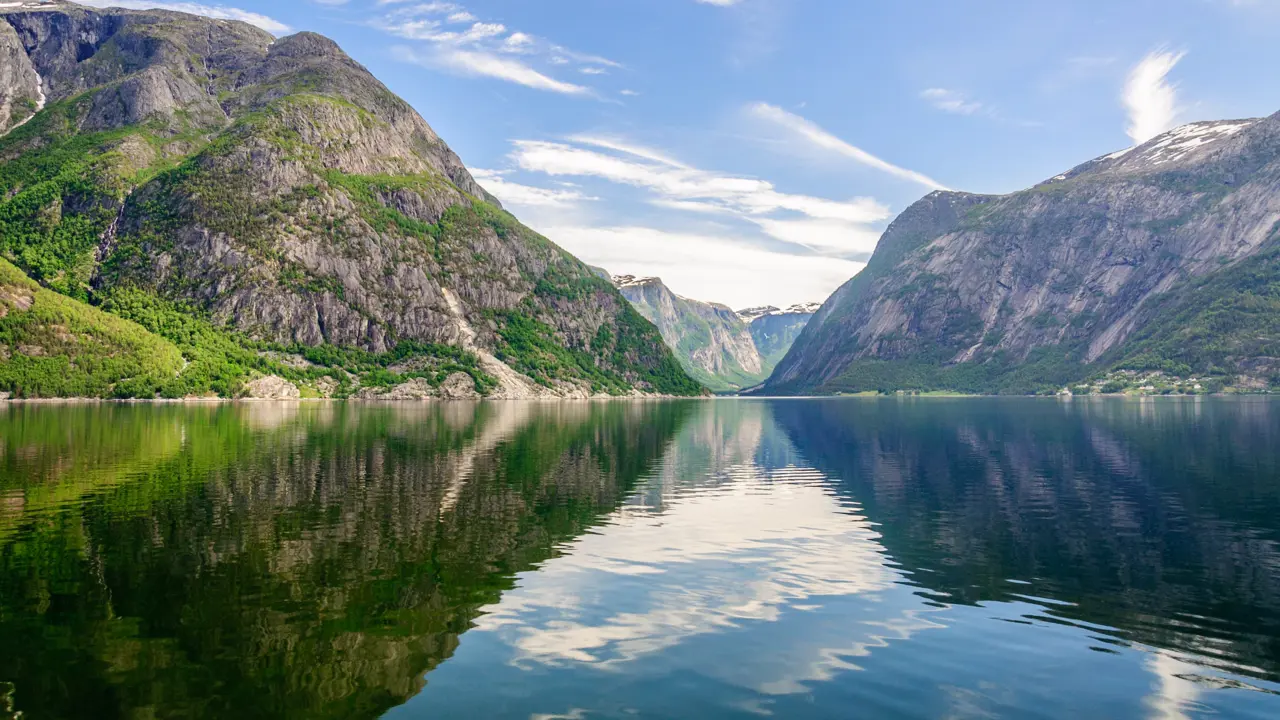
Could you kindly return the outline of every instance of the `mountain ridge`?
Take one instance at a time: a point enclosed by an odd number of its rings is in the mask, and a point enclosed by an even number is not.
[[[1271,385],[1278,365],[1264,358],[1280,357],[1280,348],[1246,337],[1271,325],[1247,305],[1272,303],[1270,275],[1247,271],[1246,264],[1268,266],[1280,217],[1280,115],[1255,120],[1212,121],[1181,126],[1136,147],[1096,158],[1030,188],[1000,197],[938,190],[909,207],[886,230],[865,270],[829,297],[767,384],[770,392],[788,393],[942,389],[975,392],[1046,392],[1116,368],[1218,374],[1226,385]],[[1198,308],[1184,333],[1166,318],[1188,303]],[[1229,293],[1210,299],[1195,288],[1213,278]],[[1209,327],[1220,310],[1230,326]]]
[[[816,309],[817,304],[796,304],[785,310],[770,306],[735,311],[725,304],[695,300],[679,295],[670,290],[659,277],[612,276],[613,283],[641,314],[654,323],[687,372],[714,391],[721,392],[741,391],[759,384],[767,378]]]
[[[0,54],[25,56],[47,102],[36,110],[29,72],[0,73],[0,100],[36,112],[13,115],[0,144],[0,252],[45,288],[120,315],[178,343],[190,366],[154,390],[170,396],[242,393],[255,377],[276,375],[301,392],[428,397],[448,393],[513,397],[646,393],[697,394],[703,391],[680,368],[658,334],[609,283],[555,244],[522,225],[482,188],[425,120],[329,39],[307,32],[277,39],[246,24],[166,11],[100,10],[60,3],[0,8]]]

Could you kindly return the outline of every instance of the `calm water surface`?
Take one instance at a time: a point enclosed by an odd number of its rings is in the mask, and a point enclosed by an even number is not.
[[[516,718],[533,720],[648,717],[915,718],[1280,718],[1280,403],[1267,400],[846,400],[360,405],[0,406],[0,718]]]

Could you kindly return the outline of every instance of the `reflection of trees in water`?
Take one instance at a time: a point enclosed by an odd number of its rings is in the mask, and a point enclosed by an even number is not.
[[[885,547],[921,585],[958,603],[1032,595],[1075,604],[1051,606],[1051,615],[1117,628],[1125,639],[1206,655],[1229,669],[1274,679],[1280,674],[1280,457],[1273,450],[1280,435],[1280,405],[1260,402],[1108,402],[867,400],[772,404],[773,418],[813,465],[839,480],[881,528]]]
[[[327,405],[47,408],[0,416],[2,491],[25,500],[4,516],[9,533],[0,537],[0,647],[24,649],[22,654],[0,653],[0,680],[14,681],[17,706],[33,716],[374,716],[419,691],[424,673],[450,655],[482,605],[493,603],[513,582],[513,574],[553,556],[557,545],[579,534],[612,509],[659,457],[689,407],[662,403]],[[88,481],[74,472],[84,456],[100,459]]]

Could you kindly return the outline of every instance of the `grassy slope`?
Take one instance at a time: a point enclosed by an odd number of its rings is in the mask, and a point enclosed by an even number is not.
[[[1152,310],[1153,317],[1119,351],[1108,358],[1119,357],[1118,367],[1139,370],[1161,370],[1175,374],[1231,375],[1240,370],[1240,360],[1254,358],[1268,360],[1280,358],[1280,247],[1272,246],[1254,256],[1190,282],[1158,299]],[[1280,384],[1280,376],[1265,377],[1273,385]],[[1280,371],[1280,362],[1276,362],[1270,372]]]
[[[177,347],[138,325],[39,286],[8,261],[0,258],[0,360],[0,390],[21,397],[89,396],[134,396],[173,379],[183,367],[183,357]]]

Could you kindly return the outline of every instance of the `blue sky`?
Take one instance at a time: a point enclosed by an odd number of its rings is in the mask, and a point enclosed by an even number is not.
[[[911,2],[822,0],[235,0],[225,5],[136,0],[94,1],[94,5],[161,6],[251,20],[279,35],[308,29],[330,36],[419,111],[486,185],[521,219],[585,260],[618,274],[659,275],[679,294],[734,306],[819,301],[859,270],[892,217],[936,187],[995,194],[1017,190],[1186,121],[1267,115],[1280,110],[1280,0],[915,0]]]

